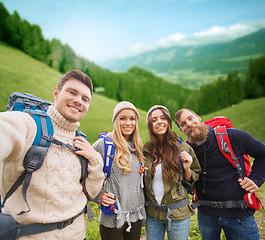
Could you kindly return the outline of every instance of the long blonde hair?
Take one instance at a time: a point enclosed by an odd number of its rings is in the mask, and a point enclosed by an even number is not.
[[[122,134],[121,132],[120,123],[120,113],[119,113],[114,122],[114,128],[112,132],[113,139],[115,147],[115,162],[118,167],[123,170],[123,175],[125,175],[130,172],[132,172],[130,166],[132,158],[131,154],[127,145],[126,140]],[[145,158],[143,155],[143,146],[142,141],[139,134],[138,119],[136,116],[136,120],[135,129],[131,136],[130,136],[133,143],[136,149],[136,154],[138,158],[142,165],[143,166],[144,166]]]

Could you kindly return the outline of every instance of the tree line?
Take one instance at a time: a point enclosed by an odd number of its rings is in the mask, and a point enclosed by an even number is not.
[[[265,57],[255,60],[251,60],[247,73],[240,77],[237,72],[229,73],[225,79],[219,78],[218,80],[203,86],[197,90],[191,90],[166,81],[141,68],[134,67],[123,73],[115,73],[100,67],[94,63],[83,57],[77,56],[71,47],[67,44],[63,44],[57,39],[45,39],[39,26],[35,24],[31,24],[26,20],[21,18],[16,10],[11,15],[1,1],[0,4],[0,40],[19,49],[34,58],[44,63],[62,73],[64,73],[72,69],[78,69],[84,72],[90,76],[93,82],[94,88],[103,87],[105,96],[120,101],[125,100],[133,102],[136,107],[147,111],[153,104],[159,104],[167,106],[172,115],[178,108],[187,107],[193,109],[200,114],[208,113],[237,103],[246,98],[254,98],[264,96],[265,92]]]
[[[237,72],[231,72],[227,74],[226,78],[218,78],[217,80],[203,86],[199,89],[192,92],[188,97],[184,104],[184,107],[190,108],[199,113],[200,114],[204,114],[212,112],[238,103],[245,99],[257,98],[265,96],[265,55],[261,57],[256,59],[255,60],[251,59],[247,70],[244,74],[240,74]]]

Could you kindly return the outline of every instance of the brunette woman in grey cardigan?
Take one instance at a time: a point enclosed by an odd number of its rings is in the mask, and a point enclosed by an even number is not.
[[[101,192],[96,199],[101,205],[101,210],[99,219],[100,225],[100,232],[102,240],[135,240],[140,239],[141,232],[141,228],[145,222],[146,216],[144,204],[145,202],[143,188],[143,175],[142,171],[144,166],[143,145],[139,135],[138,125],[139,117],[139,113],[133,104],[125,101],[121,102],[115,107],[112,121],[114,125],[114,130],[106,135],[111,138],[115,147],[114,159],[112,163],[110,175],[107,177]],[[104,139],[101,138],[94,143],[93,147],[102,155],[103,159],[105,154]],[[107,208],[111,206],[115,209],[113,214],[107,214],[102,207]]]

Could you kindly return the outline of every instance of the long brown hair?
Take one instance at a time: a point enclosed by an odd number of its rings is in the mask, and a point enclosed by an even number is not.
[[[148,115],[147,124],[149,132],[149,140],[148,144],[150,153],[154,160],[152,165],[151,172],[151,177],[154,178],[155,170],[156,166],[159,164],[160,160],[163,161],[163,165],[162,172],[163,178],[168,182],[170,178],[170,173],[174,180],[177,181],[179,174],[181,170],[181,167],[178,160],[179,152],[179,146],[180,140],[176,133],[172,131],[172,121],[169,112],[162,108],[159,108],[165,116],[168,123],[168,128],[165,134],[162,142],[160,142],[157,136],[153,131],[153,124],[151,120],[152,114]]]

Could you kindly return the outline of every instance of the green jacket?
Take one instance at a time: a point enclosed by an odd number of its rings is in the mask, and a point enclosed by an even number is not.
[[[179,176],[178,182],[174,181],[170,173],[170,179],[167,183],[164,179],[163,181],[164,187],[164,195],[162,199],[161,205],[171,204],[179,202],[184,200],[189,197],[186,190],[181,181]],[[153,161],[153,157],[149,153],[148,145],[147,142],[144,146],[144,151],[147,153],[146,158],[146,167],[144,180],[145,186],[144,190],[146,199],[156,204],[157,204],[152,188],[151,169]],[[187,143],[183,142],[181,146],[181,151],[185,151],[189,153],[193,158],[193,162],[191,166],[192,174],[192,178],[191,182],[184,182],[191,186],[197,181],[198,181],[201,170],[199,162],[193,150]],[[171,210],[171,217],[170,215],[171,220],[176,221],[182,220],[188,218],[194,214],[194,210],[192,209],[190,205],[186,205],[186,206],[179,208]],[[167,212],[158,210],[151,207],[146,207],[146,213],[156,219],[167,220]],[[182,195],[180,195],[179,190],[179,184],[181,184],[181,189]],[[163,159],[161,163],[163,169]]]

